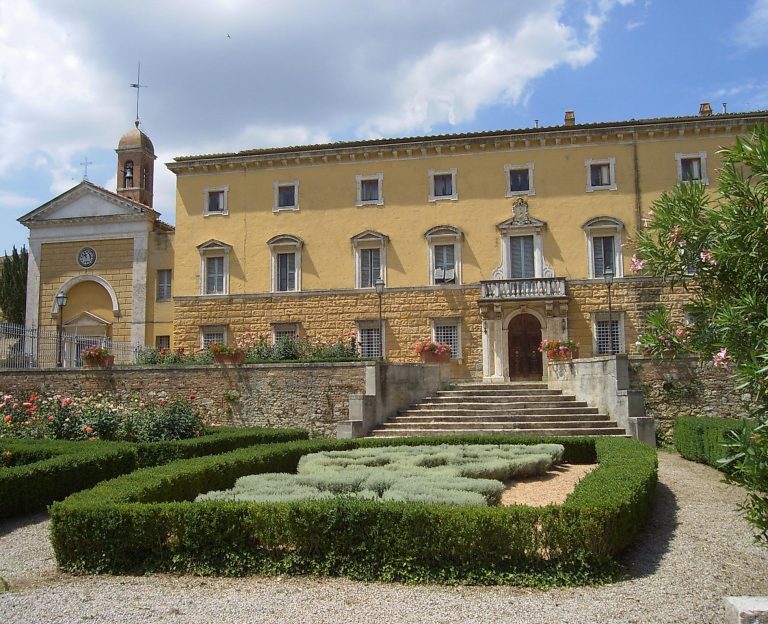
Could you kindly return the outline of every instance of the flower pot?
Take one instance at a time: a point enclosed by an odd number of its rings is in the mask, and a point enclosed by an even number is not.
[[[114,364],[114,355],[108,355],[103,357],[95,358],[83,358],[83,366],[87,368],[111,368]]]
[[[221,365],[239,366],[243,364],[245,360],[245,355],[244,351],[239,353],[234,353],[226,354],[222,353],[216,354],[213,357],[215,363]]]
[[[568,361],[574,359],[578,359],[579,355],[578,348],[572,348],[561,350],[559,349],[547,351],[547,357],[549,361]]]
[[[421,358],[423,363],[438,363],[436,364],[448,363],[450,360],[450,352],[437,353],[427,350],[420,353]]]

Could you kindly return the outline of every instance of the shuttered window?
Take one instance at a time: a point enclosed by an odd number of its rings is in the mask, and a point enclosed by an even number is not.
[[[224,257],[209,257],[205,259],[206,275],[206,285],[205,294],[224,294]]]
[[[292,291],[296,290],[296,264],[295,253],[282,253],[277,255],[277,268],[278,272],[277,291]]]
[[[380,249],[376,248],[370,249],[361,249],[359,254],[360,262],[360,288],[366,288],[373,287],[376,281],[380,276]]]
[[[523,278],[531,278],[535,277],[534,259],[534,239],[533,235],[528,235],[524,236],[514,236],[509,238],[510,258],[510,278],[514,279]]]
[[[615,272],[614,259],[614,236],[605,236],[603,237],[595,237],[592,239],[593,249],[593,258],[594,278],[603,277],[606,269],[609,267]]]
[[[434,280],[435,284],[444,283],[455,283],[456,279],[455,260],[455,247],[452,243],[448,245],[434,245],[434,265],[435,269]]]

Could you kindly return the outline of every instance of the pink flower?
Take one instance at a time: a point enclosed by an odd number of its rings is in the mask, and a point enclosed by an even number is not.
[[[83,427],[83,431],[87,434],[89,434],[93,432],[93,428],[89,426],[85,425],[87,426]]]
[[[4,422],[8,423],[9,422],[11,421],[11,415],[5,415],[4,418]]]
[[[717,266],[718,262],[714,255],[711,251],[705,251],[700,252],[700,258],[703,263],[708,264],[712,266]]]
[[[61,400],[61,406],[63,407],[67,407],[72,404],[73,400],[71,398],[67,397]]]
[[[48,421],[51,422],[55,420],[55,417],[53,415],[49,415],[48,417]]]
[[[631,267],[630,267],[633,272],[639,272],[643,270],[644,265],[644,261],[635,254],[632,255],[631,262]]]
[[[722,368],[729,371],[731,365],[730,362],[730,356],[728,352],[727,348],[722,348],[713,358],[713,363],[715,367]]]
[[[163,406],[167,404],[167,400],[165,399],[159,399],[158,404],[159,402],[159,405]]]

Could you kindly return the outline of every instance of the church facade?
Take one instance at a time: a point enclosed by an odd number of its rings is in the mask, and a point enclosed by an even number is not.
[[[582,357],[612,352],[631,352],[646,312],[662,302],[681,320],[684,293],[662,288],[658,280],[631,273],[632,240],[656,198],[676,184],[694,181],[714,187],[720,160],[718,149],[768,119],[766,112],[714,114],[706,103],[695,116],[578,125],[570,110],[560,126],[438,136],[360,141],[180,157],[167,165],[177,178],[176,229],[162,223],[152,207],[153,148],[145,134],[127,133],[118,147],[118,189],[115,194],[85,182],[20,219],[30,230],[30,289],[28,321],[51,325],[56,319],[55,293],[64,288],[74,294],[64,316],[69,324],[86,312],[107,322],[112,336],[145,344],[198,349],[214,341],[233,342],[246,331],[277,339],[288,334],[324,341],[357,336],[364,355],[406,362],[419,360],[413,346],[424,338],[451,344],[453,375],[494,381],[543,377],[547,364],[537,345],[544,339],[572,339],[579,343]],[[98,260],[85,267],[79,254],[90,247]],[[610,316],[605,275],[614,276]],[[116,267],[105,264],[113,249]]]
[[[170,288],[173,265],[173,227],[161,221],[159,213],[152,208],[152,183],[155,156],[152,142],[137,126],[121,138],[118,147],[118,187],[116,192],[109,191],[86,180],[20,218],[20,222],[30,229],[26,324],[27,328],[55,332],[59,326],[65,334],[78,337],[84,346],[101,339],[140,345],[162,343],[169,345],[173,322],[173,305]],[[31,354],[39,360],[53,359],[53,354]],[[59,307],[57,295],[66,295],[66,305]],[[40,361],[41,365],[55,366],[55,361]],[[167,296],[164,290],[163,279],[168,281]],[[78,357],[69,357],[71,363]]]

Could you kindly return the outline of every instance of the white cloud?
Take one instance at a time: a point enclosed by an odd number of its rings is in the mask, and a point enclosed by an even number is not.
[[[28,211],[36,207],[39,203],[37,198],[15,193],[4,191],[0,191],[0,210],[5,211],[9,211],[15,214],[21,213],[23,211]]]
[[[734,32],[734,39],[737,44],[745,48],[750,49],[758,48],[768,45],[768,0],[754,0],[745,19],[738,24]]]

